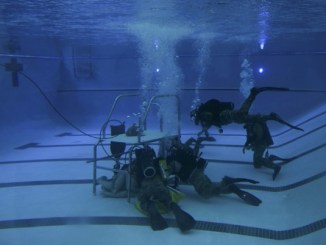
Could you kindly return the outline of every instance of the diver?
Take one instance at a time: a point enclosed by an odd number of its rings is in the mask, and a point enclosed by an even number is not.
[[[160,164],[160,159],[156,157],[154,150],[148,146],[144,146],[144,148],[136,149],[135,175],[139,186],[139,192],[137,196],[140,209],[148,215],[150,221],[150,225],[153,230],[162,230],[168,227],[168,223],[163,217],[160,211],[160,207],[171,210],[176,219],[176,222],[181,231],[185,232],[193,228],[196,222],[192,216],[180,208],[176,201],[172,198],[170,189],[167,187],[165,169],[164,171]]]
[[[273,140],[266,122],[266,120],[261,119],[257,119],[252,121],[247,121],[244,126],[246,130],[246,141],[243,147],[243,153],[245,153],[245,150],[251,150],[254,152],[253,157],[253,164],[255,168],[260,168],[263,166],[274,170],[272,178],[274,181],[281,169],[280,164],[276,164],[276,160],[277,161],[282,164],[284,164],[294,159],[292,158],[285,159],[279,157],[275,155],[269,155],[268,150],[267,150],[269,146],[273,145]]]
[[[251,90],[249,95],[238,110],[234,110],[234,104],[231,102],[220,102],[219,100],[215,99],[208,100],[206,103],[203,103],[193,110],[192,110],[190,114],[191,118],[195,123],[196,125],[201,124],[202,129],[198,135],[200,136],[205,133],[206,138],[212,140],[212,137],[209,137],[208,129],[212,126],[218,127],[221,134],[223,131],[222,126],[227,125],[231,123],[244,124],[249,121],[253,121],[257,119],[266,121],[271,120],[277,121],[290,127],[294,129],[303,131],[302,129],[292,125],[285,121],[278,115],[275,113],[271,113],[268,115],[262,115],[258,114],[254,115],[250,115],[249,111],[253,102],[258,94],[264,91],[288,91],[288,88],[268,87],[263,87],[259,88],[253,87]]]
[[[114,169],[114,173],[110,179],[107,178],[107,176],[101,176],[101,177],[97,179],[97,184],[101,186],[101,193],[103,197],[118,198],[129,197],[134,197],[136,194],[138,190],[137,189],[137,185],[135,176],[132,175],[128,176],[129,166],[129,164],[125,164],[120,169],[112,168]]]
[[[255,206],[259,206],[262,202],[260,199],[248,192],[242,190],[234,183],[241,182],[248,182],[256,185],[258,182],[250,179],[240,178],[233,178],[226,176],[223,178],[221,182],[212,182],[208,176],[204,172],[207,165],[207,161],[200,157],[199,151],[201,142],[207,138],[200,138],[197,139],[191,138],[184,143],[183,144],[178,136],[171,143],[171,147],[167,159],[167,163],[171,170],[171,172],[180,178],[180,182],[192,184],[199,195],[206,199],[214,196],[218,196],[221,194],[229,194],[234,193],[244,201],[249,204]],[[194,148],[190,147],[194,142],[195,144]]]
[[[166,161],[157,157],[153,149],[148,146],[144,146],[144,148],[139,148],[135,150],[136,158],[130,164],[126,164],[119,170],[115,170],[113,177],[109,180],[105,175],[97,179],[97,184],[101,185],[101,194],[105,197],[110,197],[119,198],[132,196],[137,198],[135,206],[139,211],[148,215],[151,227],[154,231],[166,229],[168,225],[167,221],[163,218],[162,214],[167,212],[172,211],[176,218],[176,222],[180,230],[184,232],[192,229],[196,222],[192,216],[180,208],[178,203],[183,197],[183,193],[173,188],[172,183],[170,187],[167,172]],[[128,180],[128,173],[130,178]]]

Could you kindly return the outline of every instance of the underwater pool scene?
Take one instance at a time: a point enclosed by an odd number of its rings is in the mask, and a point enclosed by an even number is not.
[[[106,0],[33,0],[0,0],[0,245],[123,244],[190,244],[214,245],[219,244],[291,244],[295,245],[324,244],[326,237],[326,0],[283,1],[261,0]]]

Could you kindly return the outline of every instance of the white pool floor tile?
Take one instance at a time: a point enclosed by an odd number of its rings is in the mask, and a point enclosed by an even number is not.
[[[125,198],[120,199],[104,198],[99,193],[93,196],[91,183],[93,166],[88,160],[92,159],[93,149],[96,139],[83,136],[67,128],[44,129],[38,128],[37,134],[32,130],[27,130],[20,134],[10,130],[3,134],[2,139],[11,136],[9,141],[1,140],[0,173],[0,244],[157,244],[261,244],[322,244],[326,239],[325,221],[326,215],[326,180],[325,149],[326,129],[325,125],[318,130],[313,130],[325,123],[324,116],[303,125],[306,135],[300,138],[300,133],[291,131],[275,138],[275,149],[270,150],[273,154],[288,157],[293,154],[298,155],[306,151],[312,150],[283,167],[280,174],[274,182],[271,178],[272,172],[267,169],[255,169],[250,163],[252,152],[243,155],[241,148],[224,146],[225,142],[236,145],[242,145],[243,136],[229,136],[228,140],[223,141],[227,136],[220,137],[213,145],[207,144],[203,149],[203,157],[220,161],[209,163],[205,173],[214,181],[219,181],[224,176],[251,178],[257,180],[265,189],[247,189],[264,201],[259,207],[248,206],[235,195],[225,195],[205,200],[199,197],[191,186],[180,186],[180,190],[185,193],[185,198],[180,202],[180,206],[191,214],[202,225],[185,234],[173,226],[163,231],[152,231],[150,227],[138,222],[138,218],[142,221],[146,218],[136,210],[132,202],[128,203]],[[244,233],[216,229],[217,225],[234,226],[244,229]],[[268,235],[268,230],[272,234],[284,233],[282,237],[265,237],[258,232]],[[310,232],[316,222],[321,222],[323,227]],[[114,217],[119,220],[112,223],[102,221]],[[112,175],[107,171],[99,170],[98,175]],[[290,232],[302,232],[291,238]],[[173,219],[172,214],[167,214],[166,219]],[[233,161],[244,161],[244,163],[229,163]],[[71,133],[61,137],[57,136],[64,133]],[[310,177],[312,180],[299,184]],[[15,222],[21,226],[10,225]],[[24,145],[23,149],[14,149]],[[124,221],[130,218],[133,222]],[[47,220],[53,221],[46,225]],[[104,160],[101,164],[108,164]],[[60,223],[60,219],[67,223]],[[209,229],[209,224],[214,227]]]

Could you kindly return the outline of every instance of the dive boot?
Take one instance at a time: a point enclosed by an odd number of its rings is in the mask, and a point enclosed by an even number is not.
[[[170,205],[170,207],[176,218],[176,222],[181,231],[185,232],[193,228],[196,222],[192,216],[186,212],[181,209],[176,203],[172,202]]]

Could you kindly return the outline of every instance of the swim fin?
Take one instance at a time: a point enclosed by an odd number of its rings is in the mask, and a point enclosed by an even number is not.
[[[253,87],[251,90],[251,92],[257,94],[261,92],[268,91],[289,91],[289,88],[281,87]]]
[[[110,146],[110,150],[112,154],[113,158],[118,159],[121,157],[124,152],[126,148],[126,143],[114,142],[116,141],[112,140]],[[122,123],[118,125],[110,125],[111,131],[111,135],[114,136],[125,133],[125,125],[126,124]]]
[[[217,140],[213,137],[211,136],[207,136],[205,137],[199,137],[198,140],[201,144],[202,141],[214,142]]]
[[[272,120],[277,121],[282,124],[284,124],[293,129],[294,129],[301,131],[305,131],[302,128],[295,126],[289,123],[284,120],[278,115],[275,113],[271,113],[270,115],[272,118]]]
[[[181,209],[176,203],[172,202],[170,205],[170,207],[176,218],[176,222],[181,231],[185,232],[193,228],[196,223],[195,219],[189,214]]]
[[[239,182],[248,182],[253,184],[257,184],[260,182],[251,179],[241,178],[234,178],[226,176],[225,176],[222,181],[223,183],[227,184],[231,184]]]
[[[154,203],[150,203],[152,204],[149,204],[148,210],[146,210],[148,213],[150,221],[150,224],[151,228],[155,231],[167,229],[168,225],[166,221],[159,212],[156,208],[156,207]]]
[[[275,169],[274,168],[273,178],[272,176],[273,180],[273,182],[279,173],[281,169],[281,166],[277,165]]]
[[[275,155],[269,155],[267,158],[273,162],[278,161],[279,161],[281,162],[277,164],[279,165],[284,165],[292,161],[298,157],[286,158],[282,158]]]
[[[229,186],[231,192],[235,193],[238,196],[243,200],[250,205],[257,206],[259,206],[262,202],[261,200],[252,194],[248,192],[242,190],[237,187],[237,186],[233,184]]]

